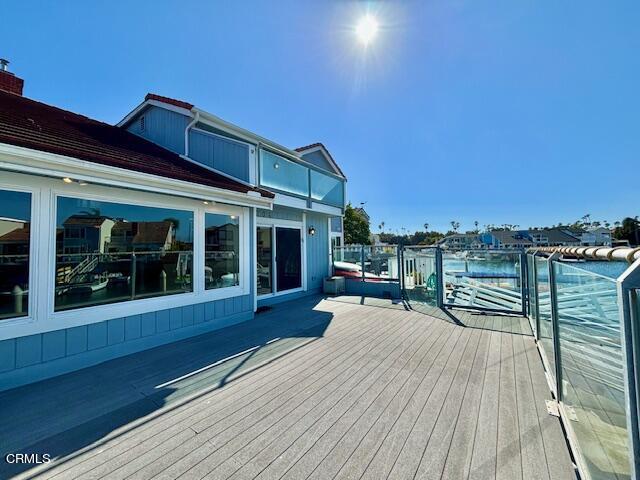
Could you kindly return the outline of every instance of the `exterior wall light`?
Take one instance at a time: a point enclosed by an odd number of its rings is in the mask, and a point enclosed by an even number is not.
[[[308,232],[308,233],[310,236],[314,236],[316,232],[315,228],[316,227],[313,226],[309,227]]]
[[[273,169],[279,169],[279,163],[275,162],[277,163],[274,163],[273,167],[275,168]]]
[[[72,179],[68,177],[65,177],[62,179],[64,183],[73,183],[73,180]]]

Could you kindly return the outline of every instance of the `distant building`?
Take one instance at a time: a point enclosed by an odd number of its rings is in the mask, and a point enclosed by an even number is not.
[[[493,231],[484,233],[480,235],[481,241],[485,244],[485,248],[496,249],[524,249],[532,247],[534,244],[527,231],[514,231],[506,230],[504,231]]]
[[[568,230],[555,227],[557,228],[543,229],[536,229],[528,230],[528,234],[533,243],[534,246],[546,247],[547,246],[579,246],[581,243],[580,237],[573,234]]]
[[[458,250],[464,250],[482,248],[486,248],[486,247],[481,240],[480,235],[476,234],[454,234],[443,237],[436,244],[445,249]]]
[[[362,216],[369,224],[370,222],[370,217],[363,207],[355,207],[354,210],[356,212]]]

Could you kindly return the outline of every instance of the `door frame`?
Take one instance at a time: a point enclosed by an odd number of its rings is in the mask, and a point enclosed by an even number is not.
[[[306,256],[307,258],[305,235],[305,217],[303,214],[303,222],[297,221],[274,219],[258,217],[255,225],[256,241],[254,246],[255,250],[254,281],[257,301],[270,298],[305,291],[307,290],[307,279],[306,273],[307,267]],[[301,287],[282,291],[277,291],[277,271],[276,250],[277,252],[276,228],[283,228],[296,229],[300,231],[301,251]],[[267,228],[271,228],[272,252],[272,292],[267,294],[257,295],[257,227]]]

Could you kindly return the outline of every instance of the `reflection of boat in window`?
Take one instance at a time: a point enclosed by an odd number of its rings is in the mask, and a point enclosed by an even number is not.
[[[74,285],[71,286],[64,292],[70,294],[79,294],[92,293],[96,291],[101,290],[107,287],[109,280],[105,275],[100,275],[95,278],[93,282],[89,283]]]

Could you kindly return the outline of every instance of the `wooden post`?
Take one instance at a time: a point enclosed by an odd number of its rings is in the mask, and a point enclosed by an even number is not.
[[[167,289],[167,276],[165,271],[163,270],[162,270],[160,275],[161,277],[162,289],[163,293],[166,293]]]

